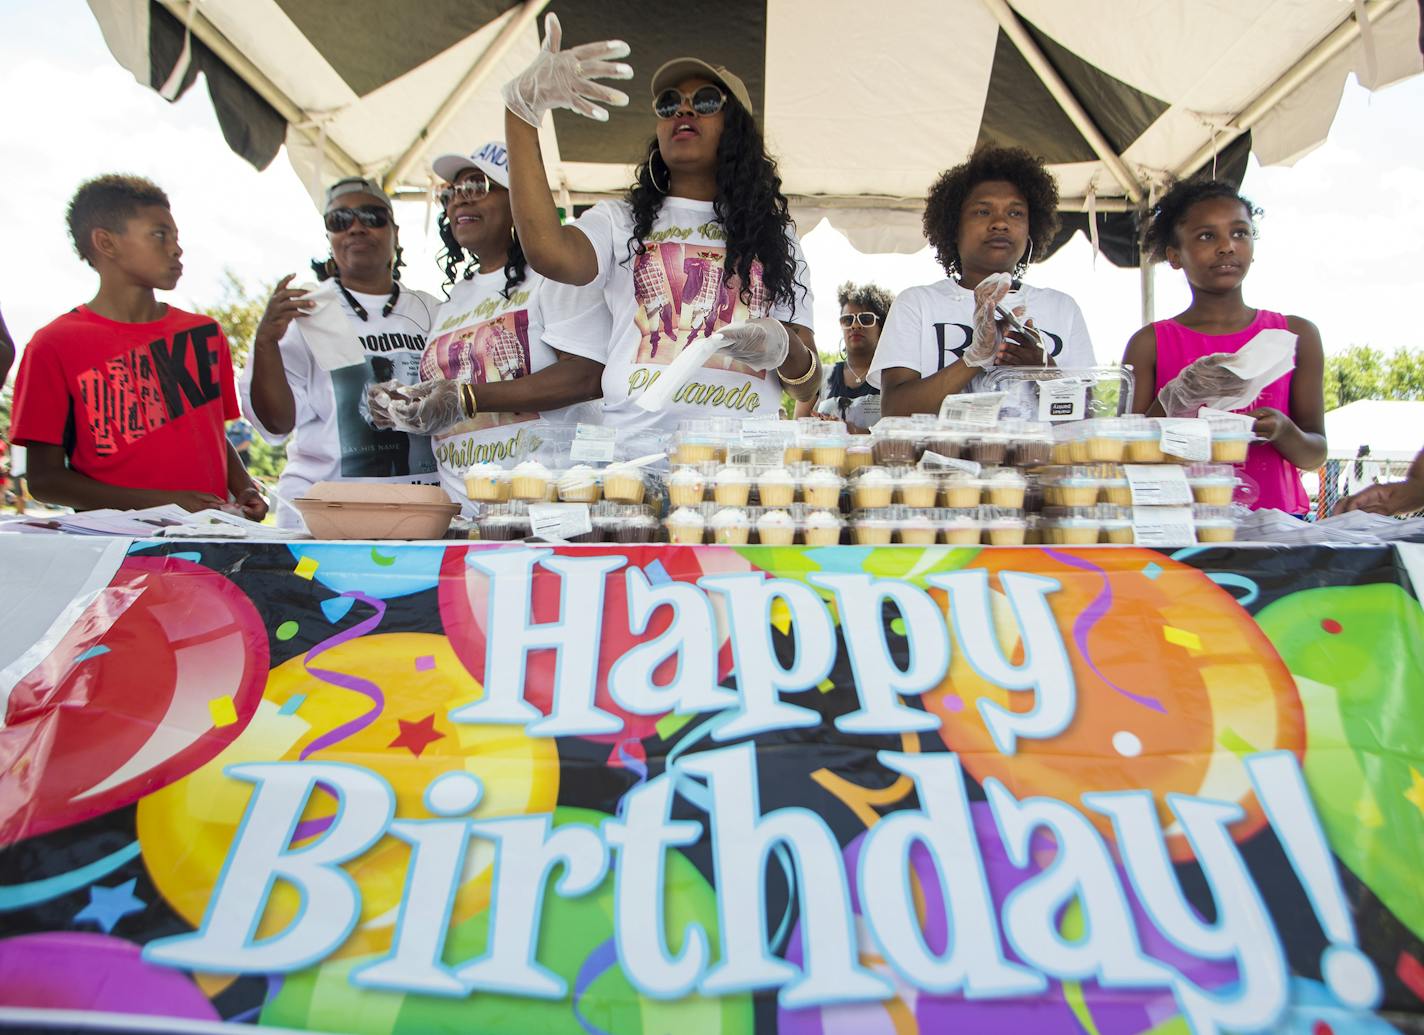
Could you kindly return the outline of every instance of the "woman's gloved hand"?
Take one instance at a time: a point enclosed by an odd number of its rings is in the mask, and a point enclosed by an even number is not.
[[[594,101],[621,107],[628,105],[628,97],[622,91],[593,82],[595,78],[632,79],[633,72],[630,66],[611,60],[629,55],[629,46],[621,41],[604,41],[581,45],[561,52],[561,27],[556,15],[549,13],[545,20],[545,37],[538,56],[525,70],[503,87],[503,95],[507,108],[526,123],[538,128],[546,112],[555,108],[566,108],[599,121],[608,120],[608,112]]]
[[[973,334],[970,344],[961,356],[961,360],[968,365],[983,368],[993,365],[1002,345],[1003,336],[996,310],[997,306],[1009,293],[1012,287],[1012,277],[1006,273],[996,273],[987,277],[974,288],[975,306],[973,321]]]
[[[780,367],[786,360],[789,354],[789,335],[783,324],[774,318],[766,317],[728,326],[717,331],[725,340],[718,351],[759,370],[770,370]]]
[[[1201,407],[1240,393],[1246,384],[1234,371],[1221,367],[1222,363],[1233,358],[1233,353],[1217,353],[1199,358],[1186,367],[1159,391],[1158,400],[1167,417],[1196,417]]]

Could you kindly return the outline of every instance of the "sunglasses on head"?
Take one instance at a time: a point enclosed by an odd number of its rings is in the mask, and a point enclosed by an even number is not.
[[[853,314],[840,314],[839,319],[840,326],[847,329],[857,324],[863,327],[874,327],[879,320],[878,315],[872,312],[862,312]]]
[[[438,192],[437,196],[442,206],[447,207],[455,200],[464,201],[472,201],[477,200],[488,195],[490,191],[490,180],[481,174],[455,184],[448,184]]]
[[[337,208],[327,212],[324,217],[326,230],[331,233],[340,233],[349,230],[358,219],[366,228],[373,229],[385,228],[391,221],[391,214],[385,207],[377,205],[365,205],[352,208]]]
[[[712,116],[722,109],[726,103],[726,94],[716,86],[708,84],[698,88],[690,95],[685,94],[675,88],[670,87],[661,92],[653,101],[653,108],[657,116],[662,119],[672,118],[685,104],[698,116]]]

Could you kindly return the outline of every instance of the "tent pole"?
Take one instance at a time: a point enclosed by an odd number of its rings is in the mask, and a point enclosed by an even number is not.
[[[1360,27],[1352,12],[1346,15],[1338,27],[1217,132],[1214,140],[1205,144],[1176,170],[1176,178],[1189,178],[1228,145],[1259,122],[1321,68],[1359,38]],[[1391,11],[1401,0],[1367,0],[1366,17],[1372,25]]]
[[[302,135],[316,148],[323,144],[320,134],[300,126],[312,120],[310,115],[283,92],[210,21],[200,10],[191,13],[191,32],[282,116],[290,128]],[[358,163],[343,149],[328,137],[324,140],[326,158],[342,176],[360,175],[362,171]],[[159,0],[180,21],[189,22],[189,9],[196,0]]]
[[[484,81],[489,73],[515,42],[522,31],[534,22],[549,0],[525,0],[522,6],[510,12],[495,39],[479,56],[466,74],[383,177],[385,189],[392,190],[422,155],[425,144],[444,130],[473,93]]]
[[[1145,326],[1155,321],[1155,289],[1154,266],[1144,250],[1140,255],[1139,267],[1140,275],[1141,323]]]
[[[1035,42],[1006,0],[983,0],[986,6],[1058,104],[1121,185],[1131,203],[1139,203],[1144,193],[1136,178]]]

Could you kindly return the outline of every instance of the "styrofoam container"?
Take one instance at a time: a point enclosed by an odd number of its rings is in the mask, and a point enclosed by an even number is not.
[[[321,482],[311,487],[306,496],[293,501],[313,537],[320,539],[394,539],[413,540],[438,539],[444,536],[460,506],[452,502],[439,486],[377,484],[354,482]]]

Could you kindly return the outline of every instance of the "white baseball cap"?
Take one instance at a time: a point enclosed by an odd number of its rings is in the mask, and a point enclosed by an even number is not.
[[[508,152],[504,141],[494,140],[486,143],[470,155],[447,154],[437,157],[432,164],[434,172],[445,181],[453,183],[462,171],[476,167],[485,174],[490,181],[508,189],[509,185]]]

